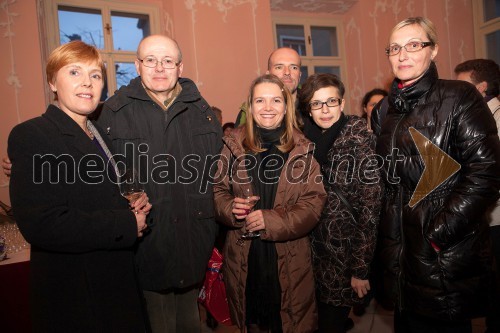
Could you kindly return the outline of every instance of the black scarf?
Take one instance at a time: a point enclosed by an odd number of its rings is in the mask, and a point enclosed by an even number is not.
[[[401,113],[407,113],[412,111],[418,103],[421,97],[425,95],[430,90],[432,86],[438,79],[438,74],[436,66],[434,62],[431,62],[429,68],[424,75],[410,86],[399,88],[400,80],[396,79],[392,82],[391,92],[389,96],[389,103],[395,107],[395,109]]]
[[[342,112],[337,122],[333,124],[330,128],[324,131],[311,120],[310,118],[307,122],[305,121],[304,133],[308,139],[312,141],[315,145],[314,156],[320,165],[325,165],[328,161],[328,153],[330,149],[334,143],[340,132],[349,119],[345,116]]]
[[[246,324],[256,324],[268,329],[274,333],[282,332],[282,324],[280,316],[281,304],[281,290],[279,279],[276,248],[274,242],[264,241],[258,238],[252,240],[250,247],[248,259],[248,272],[246,284]],[[273,209],[274,201],[281,171],[288,157],[287,153],[281,152],[277,147],[280,143],[280,138],[284,132],[285,128],[283,123],[279,128],[269,130],[257,127],[257,134],[260,139],[262,147],[266,150],[255,155],[254,166],[247,165],[247,169],[252,179],[256,189],[261,199],[255,204],[255,209]]]

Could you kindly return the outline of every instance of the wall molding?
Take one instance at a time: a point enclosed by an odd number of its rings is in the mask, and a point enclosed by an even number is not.
[[[9,53],[11,65],[10,73],[6,80],[9,85],[13,87],[15,96],[15,104],[17,119],[18,123],[21,123],[21,118],[19,104],[19,93],[22,86],[21,81],[18,76],[16,71],[16,67],[14,53],[13,39],[15,35],[14,30],[13,32],[14,19],[20,15],[15,12],[10,11],[10,7],[18,1],[16,0],[4,0],[0,5],[1,10],[5,13],[5,20],[0,22],[0,27],[5,28],[6,30],[3,35],[4,38],[8,38],[9,42]]]

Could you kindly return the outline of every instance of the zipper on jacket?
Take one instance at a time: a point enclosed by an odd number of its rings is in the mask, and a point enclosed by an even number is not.
[[[403,299],[402,286],[402,254],[404,246],[404,241],[403,222],[403,218],[402,220],[403,214],[403,194],[401,190],[399,193],[399,203],[401,208],[400,211],[399,222],[400,220],[400,230],[401,244],[398,257],[399,265],[398,279],[397,283],[398,289],[398,305],[399,311],[401,314],[403,302],[402,297]]]
[[[404,247],[403,217],[403,190],[400,185],[399,195],[399,199],[400,211],[399,217],[401,244],[398,256],[399,270],[397,278],[398,298],[398,302],[397,306],[398,306],[400,312],[401,312],[403,303],[402,298],[403,298],[402,291],[402,254]],[[391,164],[392,162],[395,170],[396,170],[394,158],[395,154],[392,153],[395,147],[395,140],[396,134],[401,122],[406,114],[402,114],[397,122],[391,137]]]

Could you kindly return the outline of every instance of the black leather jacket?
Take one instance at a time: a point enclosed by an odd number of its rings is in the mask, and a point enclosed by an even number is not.
[[[384,266],[386,283],[399,307],[426,316],[449,320],[460,320],[483,315],[490,284],[491,254],[487,222],[485,216],[486,208],[497,200],[500,186],[500,145],[494,120],[481,96],[471,84],[459,81],[440,80],[434,62],[428,71],[413,85],[399,90],[397,79],[393,83],[386,117],[381,120],[377,109],[373,115],[375,124],[382,127],[377,143],[377,153],[384,157],[394,155],[384,165],[387,176],[379,230],[379,254]],[[409,130],[412,126],[460,164],[460,170],[442,183],[411,209],[408,204],[424,170],[425,166]],[[429,166],[437,172],[444,166],[437,162]],[[432,249],[431,241],[441,250]]]
[[[201,282],[204,277],[208,260],[211,254],[218,228],[214,220],[213,188],[207,177],[208,170],[214,172],[216,160],[213,169],[209,170],[211,156],[217,155],[222,147],[222,133],[221,126],[208,104],[201,95],[193,81],[185,78],[178,79],[183,89],[166,112],[149,97],[142,85],[139,77],[132,80],[128,86],[122,88],[105,103],[98,122],[113,143],[114,153],[125,155],[125,159],[129,165],[134,162],[146,183],[145,188],[153,207],[148,217],[151,231],[143,237],[138,247],[136,258],[142,288],[146,290],[160,290],[189,287]]]

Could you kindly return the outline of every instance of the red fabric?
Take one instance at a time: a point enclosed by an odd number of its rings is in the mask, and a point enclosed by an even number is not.
[[[0,322],[0,332],[11,333],[27,333],[32,332],[29,303],[29,261],[4,265],[0,265],[0,297],[1,301]]]
[[[202,304],[211,314],[217,321],[217,322],[228,326],[232,325],[229,313],[229,309],[226,294],[225,286],[221,270],[223,258],[220,252],[214,247],[210,260],[209,260],[204,284],[201,289],[198,299],[198,302]]]

